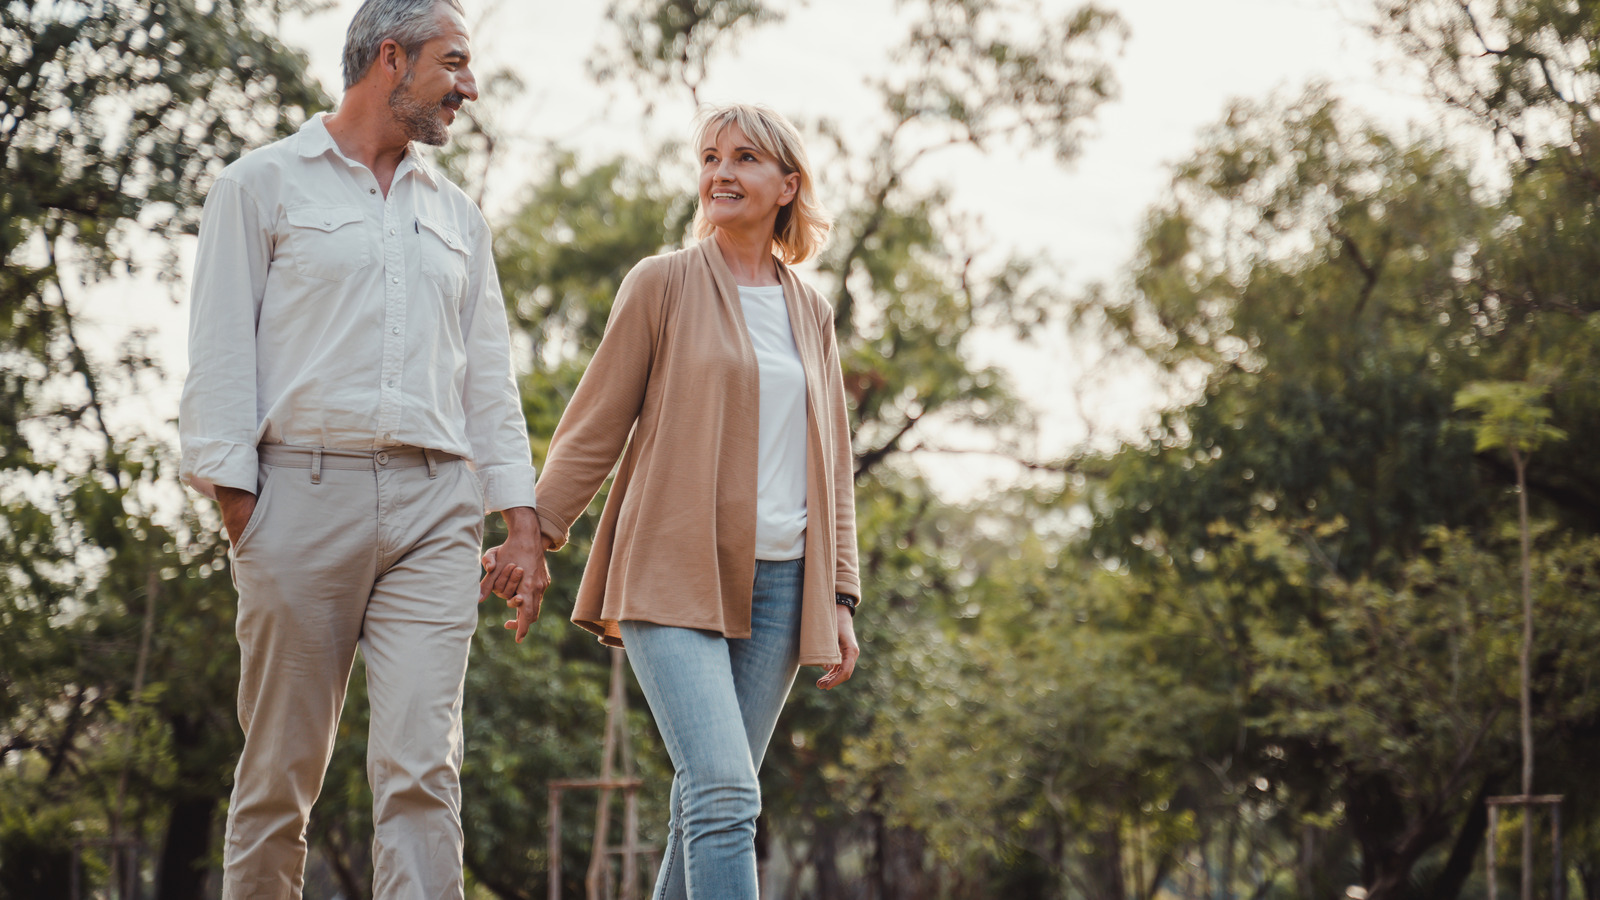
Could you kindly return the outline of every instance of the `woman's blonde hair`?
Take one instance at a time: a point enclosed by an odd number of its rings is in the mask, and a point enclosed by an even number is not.
[[[774,225],[773,244],[776,255],[786,264],[798,264],[816,255],[824,245],[831,226],[831,219],[817,197],[808,156],[797,130],[786,118],[767,107],[747,104],[705,107],[697,117],[695,151],[697,155],[708,139],[717,137],[731,125],[736,125],[762,151],[775,159],[785,174],[799,174],[799,189],[791,202],[780,209]],[[703,207],[696,207],[693,230],[696,239],[705,240],[716,228],[706,217]]]

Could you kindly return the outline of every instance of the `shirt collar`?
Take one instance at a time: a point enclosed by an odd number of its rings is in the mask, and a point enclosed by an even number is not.
[[[317,113],[308,118],[301,126],[297,135],[299,155],[304,158],[315,158],[331,151],[339,153],[338,148],[323,122],[326,113]]]
[[[430,163],[425,160],[417,150],[415,142],[413,142],[409,148],[398,169],[396,175],[397,179],[405,174],[408,168],[414,172],[433,189],[438,190],[438,182]]]
[[[304,158],[316,158],[330,152],[350,164],[356,164],[343,153],[328,131],[324,122],[325,113],[316,113],[302,124],[298,133],[298,152]],[[431,165],[420,156],[413,141],[397,168],[394,176],[397,182],[412,170],[432,188],[438,189],[438,181]]]

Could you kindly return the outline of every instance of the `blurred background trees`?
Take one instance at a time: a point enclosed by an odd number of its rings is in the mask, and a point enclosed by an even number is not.
[[[156,4],[110,1],[0,4],[0,376],[0,897],[67,897],[74,845],[88,848],[84,885],[110,882],[108,841],[122,861],[156,873],[162,897],[199,897],[215,854],[215,823],[226,802],[239,741],[232,703],[238,656],[230,652],[234,599],[213,513],[193,507],[174,485],[176,449],[141,429],[119,428],[109,410],[162,383],[139,335],[113,350],[89,346],[82,314],[87,285],[138,271],[141,248],[174,246],[170,240],[195,228],[201,201],[217,171],[246,149],[288,132],[329,99],[304,78],[304,59],[275,40],[270,19],[292,3],[173,1]],[[166,252],[156,271],[175,271],[176,252]]]
[[[1486,836],[1485,796],[1519,791],[1518,659],[1522,621],[1520,500],[1527,500],[1529,600],[1538,627],[1527,663],[1536,793],[1564,793],[1569,894],[1600,899],[1600,607],[1600,478],[1587,453],[1600,427],[1600,196],[1593,112],[1600,100],[1600,13],[1588,3],[1377,0],[1373,21],[1427,70],[1456,122],[1495,135],[1504,156],[1474,167],[1442,137],[1394,136],[1364,121],[1326,89],[1237,102],[1175,171],[1124,280],[1070,298],[1047,261],[1007,254],[919,173],[939,152],[1042,153],[1070,165],[1096,107],[1114,99],[1118,18],[1090,7],[1050,18],[1031,3],[918,0],[878,89],[881,129],[865,133],[824,120],[803,123],[839,226],[812,276],[834,304],[855,421],[863,576],[863,667],[848,688],[822,695],[802,679],[768,755],[760,849],[772,896],[800,898],[1446,898],[1483,896],[1483,840],[1499,840],[1506,891],[1521,880],[1513,830]],[[222,164],[328,105],[269,27],[282,3],[0,6],[5,169],[0,276],[0,542],[0,897],[63,897],[74,841],[142,842],[156,896],[205,897],[236,748],[232,592],[213,514],[173,486],[172,449],[158,436],[108,428],[103,409],[160,381],[137,342],[114,365],[94,364],[75,331],[74,289],[125,270],[136,242],[192,230],[203,191]],[[638,258],[682,245],[692,212],[692,169],[681,145],[605,160],[554,147],[520,206],[496,223],[496,255],[516,338],[536,462],[602,332],[616,284]],[[545,896],[545,783],[598,768],[608,657],[586,634],[562,624],[561,585],[577,585],[593,520],[584,520],[554,568],[548,618],[521,647],[504,640],[500,609],[486,609],[469,671],[464,801],[469,887],[477,898]],[[1164,382],[1167,400],[1139,438],[1054,459],[1030,458],[1031,411],[1053,401],[974,361],[973,341],[1000,332],[1019,342],[1062,332]],[[784,6],[752,0],[618,0],[593,70],[646,96],[691,95],[738,35],[782,25]],[[314,817],[311,896],[369,895],[370,799],[364,784],[365,680],[357,673],[328,781]],[[942,497],[919,468],[919,458],[973,447],[1020,464],[1021,486],[973,501]],[[1478,437],[1484,424],[1456,399],[1483,382],[1566,436],[1524,460]],[[636,692],[630,723],[645,780],[645,840],[660,845],[669,768]],[[594,806],[574,798],[562,829],[564,896],[581,896]],[[496,140],[491,101],[446,163],[480,192]],[[106,884],[105,853],[89,853],[85,883]]]

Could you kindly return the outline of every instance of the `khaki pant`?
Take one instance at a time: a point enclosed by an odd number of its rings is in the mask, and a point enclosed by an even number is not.
[[[233,552],[233,574],[239,594],[237,634],[242,656],[238,710],[245,737],[228,814],[223,897],[229,900],[290,900],[301,897],[308,816],[323,781],[357,646],[365,659],[371,722],[368,743],[368,776],[374,795],[374,895],[378,898],[461,898],[462,888],[459,768],[462,760],[462,694],[469,645],[477,620],[476,595],[483,501],[475,476],[463,460],[409,448],[376,453],[310,452],[263,444],[257,506]]]

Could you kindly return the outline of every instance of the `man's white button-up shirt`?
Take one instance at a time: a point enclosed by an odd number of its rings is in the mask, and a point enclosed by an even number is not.
[[[209,495],[216,484],[256,492],[258,443],[365,451],[407,445],[453,453],[471,460],[483,490],[486,512],[535,504],[534,469],[510,359],[508,330],[486,222],[475,203],[411,152],[402,159],[385,197],[371,171],[342,154],[319,116],[314,116],[294,135],[253,152],[224,169],[207,197],[200,230],[189,331],[190,368],[180,404],[181,473],[190,484]]]

